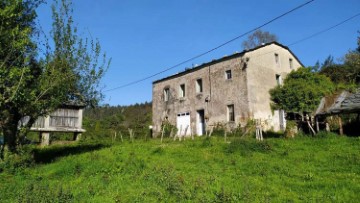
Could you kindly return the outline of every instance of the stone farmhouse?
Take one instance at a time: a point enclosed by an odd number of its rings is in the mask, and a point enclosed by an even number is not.
[[[295,70],[303,65],[289,48],[276,42],[271,42],[258,47],[218,59],[195,67],[176,74],[153,82],[153,131],[155,136],[161,132],[161,127],[164,122],[169,122],[177,127],[178,131],[178,135],[190,135],[192,134],[201,135],[205,134],[205,130],[220,125],[230,130],[240,126],[241,127],[245,126],[250,119],[260,119],[265,130],[272,129],[276,131],[284,130],[286,123],[285,118],[285,114],[283,110],[272,110],[270,104],[270,97],[269,90],[277,85],[281,85],[283,80],[290,71]]]

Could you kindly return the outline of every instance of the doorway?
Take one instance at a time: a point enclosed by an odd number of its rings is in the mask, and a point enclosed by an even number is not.
[[[197,135],[199,135],[200,136],[205,134],[205,117],[204,113],[205,115],[203,108],[202,110],[198,110],[197,113]]]

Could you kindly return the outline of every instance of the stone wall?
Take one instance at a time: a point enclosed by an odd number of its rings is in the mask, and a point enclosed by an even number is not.
[[[286,49],[276,44],[270,44],[252,51],[235,54],[194,68],[178,74],[153,83],[153,128],[155,135],[161,131],[161,123],[166,120],[176,126],[177,114],[188,112],[190,113],[191,127],[191,132],[195,134],[196,132],[197,110],[204,110],[206,123],[207,128],[220,124],[230,129],[239,126],[243,126],[247,123],[248,119],[261,119],[268,124],[266,128],[270,129],[279,130],[279,112],[273,112],[270,107],[270,99],[269,90],[277,85],[276,75],[281,76],[282,80],[292,70],[301,66],[299,61]],[[228,105],[234,105],[235,121],[229,121],[228,109]],[[202,79],[203,92],[199,93],[196,90],[196,80]],[[170,89],[170,97],[168,101],[164,101],[164,89]],[[181,97],[180,92],[180,85],[185,84],[185,97]],[[226,71],[231,71],[231,79],[226,79]],[[279,59],[277,64],[275,61],[275,53],[278,54]],[[289,58],[292,60],[292,68],[290,68]]]

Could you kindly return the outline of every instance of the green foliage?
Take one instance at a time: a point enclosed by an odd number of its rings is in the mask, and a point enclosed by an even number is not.
[[[106,105],[93,109],[85,109],[84,114],[83,126],[88,131],[84,135],[85,139],[99,140],[110,139],[114,138],[115,133],[117,133],[117,140],[120,140],[120,132],[123,136],[123,138],[128,139],[129,135],[128,129],[132,129],[136,137],[134,138],[144,138],[145,136],[150,137],[149,130],[149,126],[152,122],[152,112],[151,114],[152,107],[152,103],[146,103],[142,104],[138,104],[127,106],[110,106]],[[169,130],[171,128],[166,128]]]
[[[295,137],[297,133],[298,123],[297,125],[296,121],[292,120],[289,120],[286,122],[285,137],[290,138]]]
[[[71,0],[54,1],[53,8],[53,28],[51,32],[54,43],[54,47],[46,42],[43,48],[43,42],[35,41],[35,35],[41,33],[36,26],[35,22],[36,16],[36,8],[44,1],[40,0],[5,0],[0,3],[0,76],[1,80],[0,87],[0,130],[5,138],[6,149],[16,153],[16,146],[20,144],[24,138],[27,131],[39,116],[47,115],[56,108],[65,103],[71,102],[83,103],[90,106],[96,105],[102,97],[99,87],[99,83],[109,64],[106,56],[102,54],[99,42],[95,40],[82,39],[77,33],[77,29],[73,22],[72,15]],[[22,123],[21,120],[25,117],[30,118],[29,122]],[[39,54],[39,48],[45,49],[44,53]],[[19,121],[22,125],[20,131],[18,127]]]
[[[161,127],[161,129],[164,129],[164,137],[170,137],[172,131],[173,135],[172,133],[173,137],[175,134],[176,136],[177,130],[176,126],[172,125],[170,122],[166,121],[165,123],[164,121]]]
[[[333,92],[335,88],[333,83],[326,77],[317,73],[312,72],[310,68],[299,68],[298,70],[290,72],[284,81],[284,85],[275,87],[275,88],[270,90],[271,99],[273,103],[272,106],[275,109],[283,109],[289,112],[313,112],[317,107],[322,97]]]
[[[323,202],[350,202],[360,198],[359,193],[360,172],[358,150],[360,146],[360,139],[356,138],[342,137],[322,132],[320,136],[314,137],[305,136],[292,139],[268,139],[262,142],[251,139],[232,138],[230,143],[224,143],[222,137],[198,137],[194,140],[186,140],[182,142],[169,142],[161,144],[155,139],[145,142],[141,140],[136,140],[132,143],[126,142],[109,147],[85,150],[81,153],[72,153],[56,157],[49,163],[40,164],[19,170],[15,173],[4,172],[0,173],[0,179],[4,180],[0,186],[0,202],[130,202],[298,202],[310,202],[314,201]],[[54,147],[44,148],[44,153],[48,152]],[[56,146],[54,151],[58,151],[62,147]],[[67,146],[63,146],[63,151],[68,151]]]
[[[329,59],[326,60],[321,68],[320,73],[321,74],[325,75],[330,78],[333,82],[337,84],[341,84],[342,85],[338,88],[341,89],[347,89],[351,88],[355,85],[359,86],[360,84],[360,37],[358,37],[357,42],[358,48],[354,50],[350,51],[345,55],[343,64],[336,64],[332,62],[334,61],[329,62]]]
[[[50,67],[61,71],[66,74],[67,78],[66,82],[67,84],[67,89],[66,96],[68,100],[73,101],[82,102],[89,106],[96,106],[103,96],[99,89],[99,84],[111,61],[106,59],[106,53],[102,54],[100,44],[98,40],[83,38],[79,36],[77,27],[74,24],[73,18],[72,1],[70,0],[55,0],[52,6],[53,22],[53,28],[51,32],[55,46],[52,54],[47,56],[47,63]]]
[[[20,148],[19,148],[17,153],[15,153],[8,151],[4,154],[4,159],[0,161],[0,172],[4,171],[8,173],[15,174],[15,173],[31,166],[33,166],[34,162],[34,159],[32,155],[33,150],[33,146],[24,146]]]

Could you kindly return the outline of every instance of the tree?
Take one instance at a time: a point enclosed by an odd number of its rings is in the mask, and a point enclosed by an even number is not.
[[[278,41],[278,37],[274,34],[269,33],[269,32],[258,29],[252,34],[248,36],[247,40],[245,40],[242,44],[243,48],[246,49],[251,49],[261,45],[264,43],[270,43],[268,42]]]
[[[360,37],[359,35],[357,42],[358,46],[357,49],[350,51],[345,55],[343,64],[335,64],[330,56],[325,61],[323,64],[319,73],[324,75],[328,77],[335,83],[341,83],[341,85],[345,85],[344,84],[350,88],[355,85],[359,86],[360,84]]]
[[[102,97],[99,87],[99,82],[109,64],[104,54],[99,62],[101,51],[98,41],[83,39],[77,35],[77,28],[73,25],[71,4],[70,0],[55,1],[52,7],[53,13],[53,28],[51,34],[54,41],[53,47],[48,44],[43,57],[39,56],[38,42],[34,41],[34,36],[38,31],[35,24],[36,14],[35,10],[42,0],[4,0],[0,5],[0,74],[1,78],[0,89],[0,129],[4,137],[5,145],[9,151],[16,152],[16,148],[21,142],[24,135],[39,116],[47,115],[60,105],[69,102],[79,102],[94,106]],[[29,118],[28,122],[23,122],[25,117]]]
[[[38,79],[42,72],[42,68],[36,58],[36,45],[32,38],[36,32],[34,21],[36,17],[35,9],[38,5],[40,1],[4,0],[0,5],[0,67],[0,76],[1,80],[0,87],[0,124],[1,132],[4,136],[4,141],[9,147],[13,151],[16,144],[16,136],[18,129],[18,121],[23,117],[37,107],[26,107],[30,102],[36,99],[38,82]]]
[[[345,59],[344,64],[345,65],[350,67],[349,73],[351,78],[351,81],[357,84],[358,85],[360,85],[360,33],[358,30],[359,37],[358,35],[357,42],[357,47],[355,50],[351,51],[345,55]]]
[[[314,112],[319,104],[322,97],[326,95],[330,94],[335,90],[334,85],[329,78],[323,75],[318,74],[311,71],[311,68],[299,68],[299,69],[290,73],[286,78],[282,86],[278,86],[270,90],[271,99],[273,103],[272,104],[273,109],[282,109],[289,112],[297,112],[301,113],[306,112]]]

